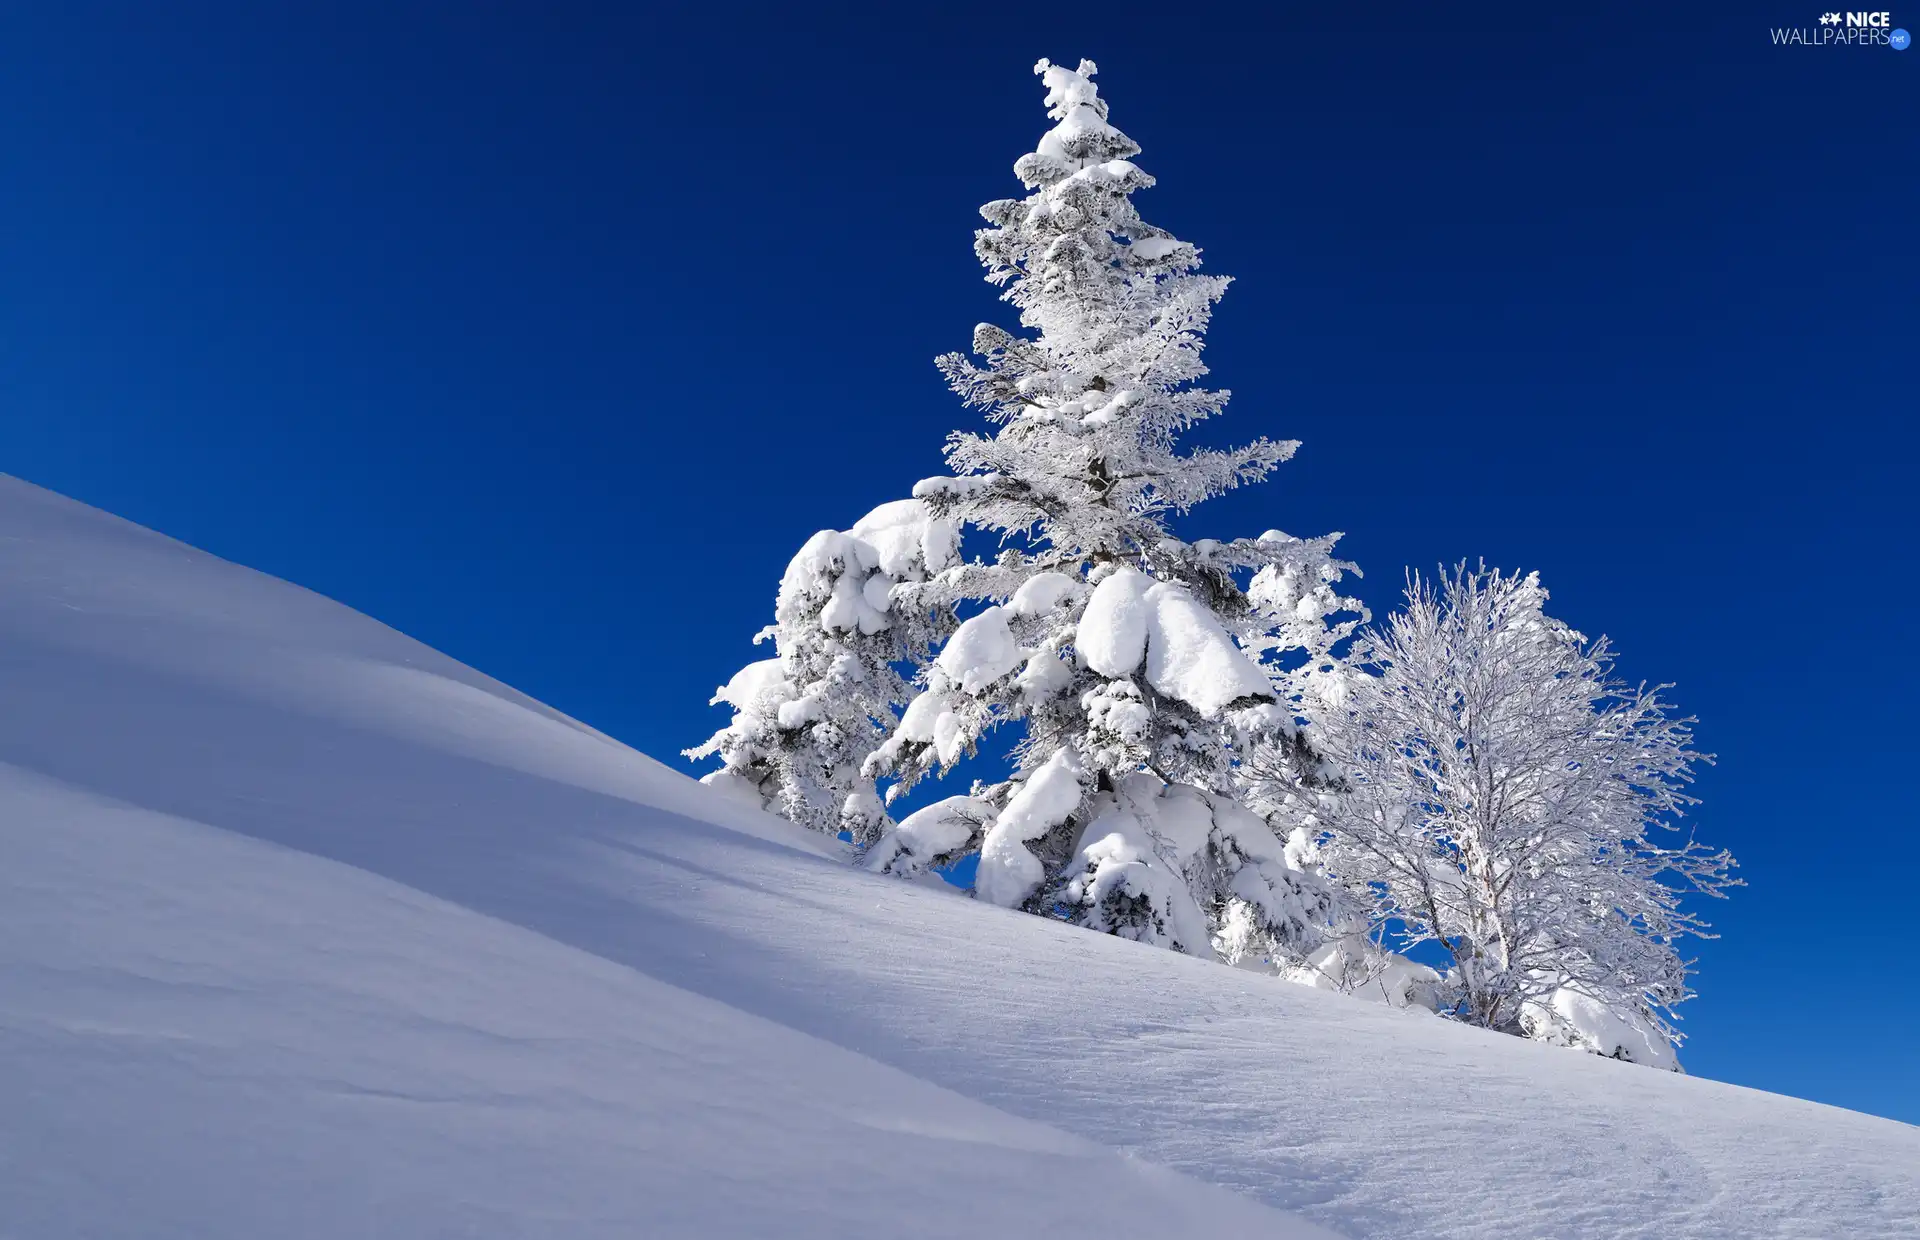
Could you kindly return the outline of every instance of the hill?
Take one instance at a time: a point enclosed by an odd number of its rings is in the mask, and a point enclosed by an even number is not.
[[[1920,1128],[1523,1042],[1162,952],[848,869],[818,839],[727,801],[646,757],[347,608],[15,480],[0,477],[0,1236],[86,1237],[1151,1235],[1198,1227],[1218,1236],[1920,1237]]]

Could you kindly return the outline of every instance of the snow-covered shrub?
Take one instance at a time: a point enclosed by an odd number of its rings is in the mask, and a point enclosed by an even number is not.
[[[1400,1008],[1417,1008],[1436,1012],[1445,998],[1444,978],[1438,972],[1403,955],[1382,949],[1364,933],[1351,933],[1325,943],[1299,963],[1288,966],[1282,974],[1290,980],[1319,989],[1333,990]]]
[[[724,765],[702,780],[828,835],[847,831],[857,846],[869,843],[891,824],[862,764],[895,725],[897,710],[914,694],[898,667],[924,661],[933,642],[951,627],[943,613],[895,607],[893,591],[947,569],[958,560],[958,533],[952,522],[932,514],[924,503],[910,499],[881,505],[847,531],[820,531],[794,556],[782,578],[773,623],[754,638],[774,642],[775,657],[747,665],[717,692],[712,702],[732,707],[732,721],[687,756],[697,759],[718,754]]]
[[[1675,1072],[1683,1072],[1673,1040],[1663,1031],[1658,1015],[1643,1006],[1636,1007],[1598,999],[1568,985],[1543,998],[1528,1001],[1521,1009],[1520,1024],[1528,1037],[1613,1058]]]
[[[1680,906],[1684,891],[1720,895],[1731,884],[1732,858],[1693,843],[1667,849],[1653,839],[1694,801],[1685,792],[1694,762],[1710,759],[1691,750],[1690,720],[1671,718],[1660,686],[1630,685],[1612,675],[1612,651],[1604,638],[1591,642],[1542,611],[1548,595],[1536,577],[1458,566],[1433,583],[1416,577],[1368,655],[1374,674],[1347,677],[1337,707],[1322,703],[1308,732],[1337,780],[1337,793],[1318,797],[1319,861],[1352,892],[1370,895],[1374,930],[1396,947],[1437,942],[1453,959],[1440,988],[1441,1007],[1461,1020],[1667,1067],[1674,1041],[1673,1008],[1691,995],[1680,939],[1706,933],[1705,923]]]

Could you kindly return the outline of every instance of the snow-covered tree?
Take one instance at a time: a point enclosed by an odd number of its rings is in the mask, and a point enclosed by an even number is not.
[[[1308,950],[1332,916],[1333,890],[1300,861],[1290,822],[1252,813],[1236,792],[1235,767],[1252,744],[1311,761],[1297,739],[1295,699],[1324,674],[1357,606],[1333,588],[1348,567],[1330,558],[1335,537],[1182,541],[1168,521],[1205,499],[1264,477],[1297,446],[1263,439],[1238,449],[1179,451],[1179,434],[1223,409],[1228,393],[1203,387],[1202,336],[1227,280],[1198,274],[1199,250],[1139,218],[1131,196],[1154,182],[1132,159],[1140,149],[1111,123],[1088,61],[1073,70],[1040,61],[1052,129],[1014,167],[1029,196],[987,204],[975,250],[1025,331],[976,327],[973,360],[956,353],[939,359],[953,390],[990,419],[990,433],[956,432],[945,451],[952,474],[922,482],[914,492],[940,518],[999,541],[995,559],[967,561],[893,591],[895,608],[967,615],[923,673],[921,690],[865,769],[901,795],[927,773],[955,767],[999,726],[1020,725],[1016,774],[910,815],[867,852],[873,869],[908,875],[977,852],[977,897],[1203,956]]]
[[[914,694],[899,668],[924,662],[934,641],[952,629],[949,616],[937,609],[908,610],[893,605],[893,589],[947,569],[958,559],[958,533],[952,522],[936,516],[919,500],[883,504],[846,531],[822,530],[793,557],[780,583],[773,623],[755,637],[756,643],[772,639],[776,657],[744,666],[712,699],[733,709],[732,720],[700,747],[686,751],[694,760],[719,755],[724,765],[702,781],[825,834],[847,833],[862,848],[891,824],[862,763],[893,729],[898,711]]]
[[[1374,674],[1350,677],[1339,708],[1323,707],[1308,733],[1339,779],[1339,793],[1321,798],[1321,861],[1351,890],[1371,896],[1375,926],[1396,947],[1436,942],[1450,954],[1453,966],[1440,986],[1441,1007],[1463,1021],[1672,1067],[1673,1007],[1690,996],[1689,967],[1678,942],[1707,928],[1680,904],[1685,891],[1719,896],[1731,884],[1732,858],[1691,841],[1670,849],[1655,841],[1694,800],[1685,793],[1694,763],[1711,759],[1691,749],[1690,720],[1672,717],[1661,686],[1631,685],[1613,676],[1613,652],[1604,638],[1592,642],[1542,611],[1548,595],[1536,577],[1458,566],[1435,581],[1411,579],[1404,608],[1387,622],[1368,655]]]

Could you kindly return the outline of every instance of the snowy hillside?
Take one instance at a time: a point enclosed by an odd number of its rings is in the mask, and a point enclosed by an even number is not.
[[[1244,1235],[1289,1236],[1920,1237],[1920,1128],[1581,1055],[1259,977],[846,868],[806,834],[744,808],[346,608],[7,478],[0,482],[0,1236],[33,1237]]]

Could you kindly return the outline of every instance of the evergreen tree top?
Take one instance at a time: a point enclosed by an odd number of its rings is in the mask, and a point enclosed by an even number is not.
[[[1053,183],[1097,164],[1125,160],[1141,151],[1136,143],[1108,123],[1109,108],[1090,79],[1097,70],[1093,61],[1083,59],[1077,71],[1054,65],[1043,57],[1034,68],[1049,88],[1044,101],[1049,117],[1058,123],[1042,137],[1035,151],[1020,158],[1014,171],[1030,189]]]
[[[975,251],[1029,336],[984,323],[974,330],[974,360],[952,353],[939,362],[955,391],[998,426],[991,435],[956,433],[946,453],[954,477],[931,480],[915,492],[968,525],[1036,539],[1056,558],[1133,559],[1152,567],[1153,551],[1169,537],[1163,517],[1265,474],[1290,456],[1296,445],[1263,439],[1236,450],[1177,452],[1176,439],[1186,428],[1221,411],[1229,393],[1201,387],[1203,334],[1228,280],[1199,274],[1200,250],[1140,218],[1130,196],[1155,181],[1131,160],[1140,147],[1109,122],[1109,106],[1091,79],[1097,66],[1085,60],[1072,70],[1043,59],[1034,68],[1046,84],[1045,107],[1054,125],[1014,167],[1030,196],[987,203]]]

